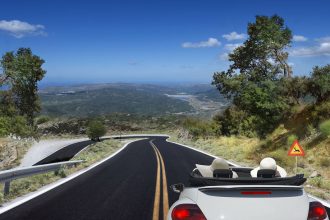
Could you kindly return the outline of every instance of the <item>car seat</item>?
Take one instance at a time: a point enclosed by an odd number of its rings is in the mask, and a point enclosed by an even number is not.
[[[213,171],[213,177],[216,178],[233,178],[233,171],[232,171],[228,169],[217,169]]]
[[[276,174],[276,171],[271,169],[260,169],[259,171],[258,169],[257,176],[257,177],[264,178],[274,178]]]

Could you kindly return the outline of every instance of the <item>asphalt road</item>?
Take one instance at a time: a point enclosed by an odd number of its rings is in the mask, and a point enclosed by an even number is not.
[[[55,152],[54,153],[35,164],[33,165],[41,165],[46,164],[59,162],[66,161],[70,160],[72,158],[78,153],[89,145],[90,145],[96,142],[94,141],[89,140],[80,142],[72,144],[71,144]],[[129,137],[125,137],[125,139],[132,138],[136,138],[147,137],[149,136],[131,136]],[[110,138],[102,138],[101,141],[108,139]],[[119,138],[113,138],[116,139],[121,139]]]
[[[167,189],[171,185],[179,182],[187,184],[189,175],[193,168],[195,163],[210,164],[213,158],[197,152],[165,141],[165,138],[153,138],[137,141],[130,144],[122,151],[114,157],[89,171],[68,182],[41,195],[23,204],[0,215],[0,220],[31,219],[35,220],[42,219],[113,219],[117,220],[124,219],[145,220],[152,219],[154,220],[163,219],[163,214],[167,212],[168,207],[177,200],[178,195]]]
[[[0,220],[4,219],[8,220],[25,219],[41,220],[54,219],[88,219],[141,220],[155,220],[164,219],[164,213],[167,213],[168,208],[178,199],[178,194],[168,190],[170,185],[177,183],[181,183],[188,184],[189,174],[194,168],[196,163],[205,164],[210,164],[212,160],[211,157],[178,145],[166,142],[164,137],[150,137],[149,139],[137,141],[130,144],[116,156],[85,173],[23,204],[0,215]],[[89,142],[82,142],[81,145],[75,144],[74,149],[69,152],[62,150],[55,153],[56,157],[53,154],[53,159],[62,159],[66,157],[74,155],[82,149]]]

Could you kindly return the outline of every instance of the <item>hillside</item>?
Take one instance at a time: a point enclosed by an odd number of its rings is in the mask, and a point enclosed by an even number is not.
[[[186,85],[169,85],[131,84],[116,83],[118,84],[102,84],[80,85],[68,87],[52,87],[46,88],[40,91],[40,95],[42,104],[42,114],[54,116],[86,116],[103,115],[113,113],[122,113],[152,115],[177,114],[212,114],[221,110],[227,101],[219,95],[213,95],[219,93],[208,84]],[[189,95],[189,99],[185,100],[176,97],[177,94]]]

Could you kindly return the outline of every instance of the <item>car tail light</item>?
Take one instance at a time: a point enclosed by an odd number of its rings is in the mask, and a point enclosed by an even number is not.
[[[244,195],[268,195],[272,194],[272,192],[268,191],[242,191],[241,194]]]
[[[183,204],[176,206],[172,211],[171,218],[172,216],[172,220],[206,220],[206,219],[204,215],[198,206],[194,204]]]
[[[308,219],[306,220],[323,220],[327,218],[327,213],[323,205],[319,202],[310,202],[309,208]]]

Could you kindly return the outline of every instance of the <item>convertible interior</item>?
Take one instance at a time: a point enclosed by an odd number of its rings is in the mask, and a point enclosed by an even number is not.
[[[202,177],[198,172],[192,172],[190,176],[190,186],[193,187],[211,186],[224,185],[284,185],[299,186],[303,184],[306,180],[303,174],[298,174],[294,176],[288,177],[275,177],[275,171],[271,170],[259,170],[256,178],[251,177],[250,172],[253,168],[233,167],[229,169],[222,169],[214,170],[213,174],[213,178]],[[232,178],[233,173],[232,170],[238,174],[238,178]]]

